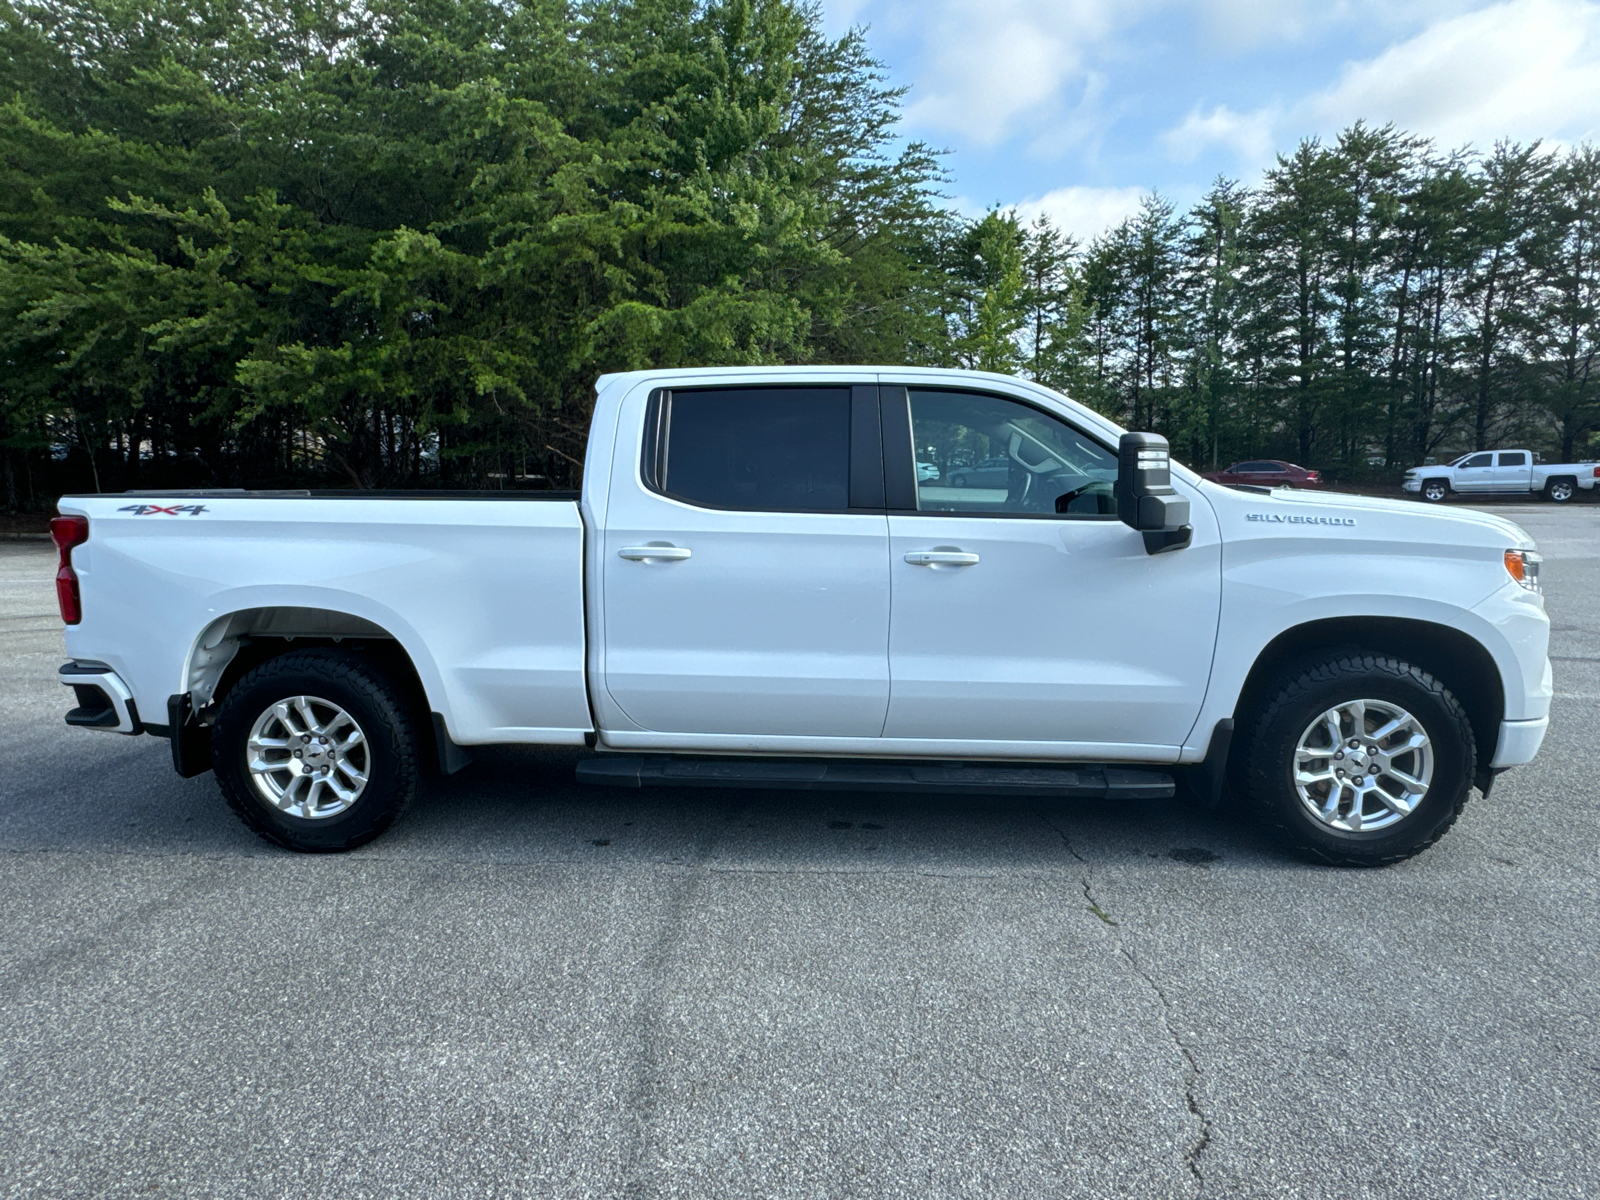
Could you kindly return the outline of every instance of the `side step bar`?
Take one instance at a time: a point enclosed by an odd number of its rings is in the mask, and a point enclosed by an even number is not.
[[[1165,799],[1175,795],[1174,778],[1162,772],[1095,765],[1054,766],[895,761],[691,758],[662,755],[606,754],[580,761],[575,771],[578,782],[623,787],[731,787],[973,794],[1055,796],[1088,799]]]

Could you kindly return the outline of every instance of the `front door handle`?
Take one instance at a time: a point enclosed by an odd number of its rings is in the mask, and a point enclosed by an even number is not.
[[[935,567],[964,567],[978,564],[980,560],[979,554],[950,550],[935,550],[933,551],[916,551],[905,554],[904,561],[912,565]]]
[[[620,557],[631,561],[656,562],[679,561],[689,559],[692,553],[690,549],[668,545],[647,545],[643,546],[621,548],[618,552]]]

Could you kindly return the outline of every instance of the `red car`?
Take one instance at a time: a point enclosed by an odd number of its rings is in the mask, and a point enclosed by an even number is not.
[[[1224,471],[1203,473],[1205,479],[1224,484],[1243,484],[1267,487],[1318,488],[1323,485],[1320,473],[1282,460],[1250,460],[1234,463]]]

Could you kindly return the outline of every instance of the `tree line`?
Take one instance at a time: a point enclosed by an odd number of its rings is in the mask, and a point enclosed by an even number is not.
[[[790,0],[0,0],[0,505],[38,510],[62,491],[195,486],[568,487],[577,481],[595,376],[637,367],[788,362],[959,365],[1030,375],[1135,427],[1160,430],[1194,466],[1258,455],[1292,457],[1351,479],[1507,438],[1570,458],[1587,450],[1600,418],[1590,378],[1596,335],[1595,227],[1600,158],[1591,148],[1443,152],[1393,129],[1355,126],[1328,144],[1308,139],[1251,187],[1223,179],[1189,212],[1151,195],[1134,218],[1088,243],[1007,210],[965,219],[943,200],[941,156],[896,136],[900,98],[858,32],[828,39],[815,7]]]
[[[1133,426],[1166,433],[1179,456],[1197,467],[1264,455],[1292,458],[1344,478],[1387,477],[1431,457],[1506,444],[1528,445],[1567,460],[1589,453],[1600,422],[1600,256],[1600,152],[1587,144],[1562,152],[1502,143],[1486,154],[1440,153],[1424,139],[1358,123],[1327,144],[1311,138],[1277,161],[1255,188],[1222,178],[1186,213],[1157,195],[1145,198],[1137,215],[1082,248],[1043,220],[1025,228],[1011,213],[992,212],[969,231],[982,305],[1007,314],[998,322],[972,307],[957,323],[979,335],[965,361],[1030,374]]]

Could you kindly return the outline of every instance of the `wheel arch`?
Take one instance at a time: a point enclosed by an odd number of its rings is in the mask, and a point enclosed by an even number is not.
[[[1489,649],[1469,634],[1450,626],[1413,618],[1356,616],[1319,619],[1289,628],[1270,641],[1258,655],[1249,672],[1235,704],[1234,715],[1237,721],[1254,710],[1273,677],[1294,662],[1322,652],[1356,649],[1393,655],[1424,669],[1448,686],[1466,710],[1478,748],[1477,757],[1480,773],[1494,753],[1505,708],[1504,685],[1499,668]]]
[[[194,640],[185,663],[183,686],[192,712],[207,724],[216,707],[243,675],[257,666],[294,651],[319,648],[337,649],[357,655],[379,667],[401,690],[413,710],[418,735],[431,741],[435,722],[429,718],[438,706],[423,673],[433,666],[430,660],[420,666],[403,639],[379,622],[346,611],[311,606],[267,604],[238,609],[211,621]]]

